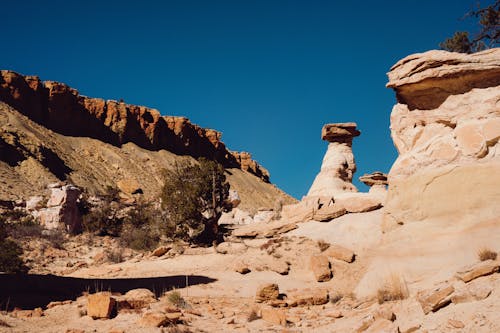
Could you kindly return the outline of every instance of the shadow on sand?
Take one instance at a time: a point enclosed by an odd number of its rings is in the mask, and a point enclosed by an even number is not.
[[[23,309],[33,309],[37,307],[45,307],[49,302],[54,301],[74,300],[84,292],[109,291],[123,293],[136,288],[146,288],[154,292],[157,297],[166,291],[176,288],[182,288],[186,287],[186,276],[180,275],[163,277],[141,278],[94,279],[66,277],[51,275],[38,275],[34,274],[22,275],[0,274],[0,310],[10,310],[16,307]],[[193,275],[188,275],[188,286],[211,283],[217,280],[205,276]]]

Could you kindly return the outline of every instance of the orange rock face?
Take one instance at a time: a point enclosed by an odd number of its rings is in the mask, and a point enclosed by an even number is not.
[[[251,173],[269,182],[269,173],[256,162],[252,160],[250,154],[229,152],[221,139],[222,134],[216,130],[203,128],[191,123],[186,117],[162,116],[158,110],[142,106],[131,105],[121,102],[81,96],[78,91],[62,83],[47,81],[43,82],[37,76],[23,76],[17,73],[5,70],[0,72],[0,101],[8,104],[33,120],[50,129],[64,135],[90,137],[118,146],[127,142],[131,142],[143,148],[151,150],[158,150],[165,149],[177,154],[194,156],[195,158],[202,157],[217,161],[227,167],[236,167]]]

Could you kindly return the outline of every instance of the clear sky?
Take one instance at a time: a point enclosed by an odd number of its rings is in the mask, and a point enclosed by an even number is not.
[[[248,151],[271,172],[271,181],[296,198],[305,195],[320,167],[327,145],[319,136],[324,123],[355,121],[362,133],[354,142],[353,148],[358,168],[355,184],[362,190],[367,189],[356,180],[363,174],[378,170],[388,172],[397,155],[390,136],[389,117],[395,98],[393,91],[385,88],[387,71],[398,60],[410,54],[437,48],[438,43],[457,30],[475,30],[473,22],[459,20],[477,2],[473,0],[298,1],[248,0],[107,1],[24,1],[2,1],[2,36],[0,45],[0,68],[40,76],[42,80],[52,80],[66,83],[88,96],[113,99],[156,108],[164,115],[181,115],[204,127],[214,128],[223,132],[223,140],[230,149]],[[493,0],[480,2],[487,5]]]

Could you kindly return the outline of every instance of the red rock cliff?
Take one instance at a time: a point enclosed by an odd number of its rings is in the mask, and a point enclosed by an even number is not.
[[[52,130],[65,135],[91,137],[118,146],[127,142],[131,142],[143,148],[151,150],[159,150],[164,149],[180,155],[189,155],[196,158],[205,157],[217,161],[227,167],[236,167],[249,172],[269,183],[269,172],[251,159],[248,153],[233,153],[229,151],[221,140],[221,133],[211,129],[206,129],[191,123],[186,117],[163,116],[157,110],[141,106],[131,105],[110,100],[106,101],[98,98],[91,98],[80,95],[78,91],[62,83],[50,81],[42,81],[36,76],[24,76],[12,71],[2,70],[0,74],[0,101],[7,103],[33,120]]]

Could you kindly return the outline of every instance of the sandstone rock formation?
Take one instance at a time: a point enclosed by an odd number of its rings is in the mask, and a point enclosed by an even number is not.
[[[387,178],[387,174],[377,171],[370,174],[366,174],[360,177],[359,176],[359,180],[368,186],[370,186],[369,194],[379,199],[384,204],[387,194],[387,187],[388,183]]]
[[[477,221],[500,217],[500,205],[492,203],[500,203],[500,49],[496,48],[469,55],[442,51],[431,51],[406,57],[394,65],[391,69],[387,86],[395,90],[398,101],[391,113],[391,134],[399,155],[388,175],[390,187],[387,201],[385,223],[388,230],[398,223],[445,218],[457,222],[470,219],[473,215]]]
[[[39,210],[33,210],[32,215],[40,220],[40,225],[47,229],[63,229],[71,233],[77,232],[81,231],[82,225],[82,217],[78,208],[77,203],[79,197],[81,193],[80,189],[72,185],[68,185],[60,186],[56,183],[54,187],[50,188],[51,193],[47,203],[47,207]]]
[[[322,130],[322,139],[329,142],[328,149],[323,160],[320,173],[316,177],[306,197],[329,196],[333,196],[347,192],[357,192],[356,188],[352,183],[353,174],[357,170],[352,151],[352,142],[353,138],[360,135],[355,123],[338,123],[336,124],[325,124]]]
[[[0,101],[4,102],[36,122],[54,131],[64,135],[94,138],[118,146],[130,142],[149,150],[159,150],[164,149],[180,155],[189,155],[196,158],[204,157],[218,161],[226,167],[239,167],[243,170],[250,172],[268,182],[270,174],[256,162],[251,159],[251,155],[245,152],[241,153],[229,152],[221,140],[221,133],[212,129],[206,129],[191,123],[186,117],[163,116],[157,110],[141,106],[131,105],[111,100],[106,101],[98,98],[91,98],[80,95],[78,91],[62,83],[51,81],[42,81],[36,76],[23,76],[13,71],[1,70],[0,75]]]

